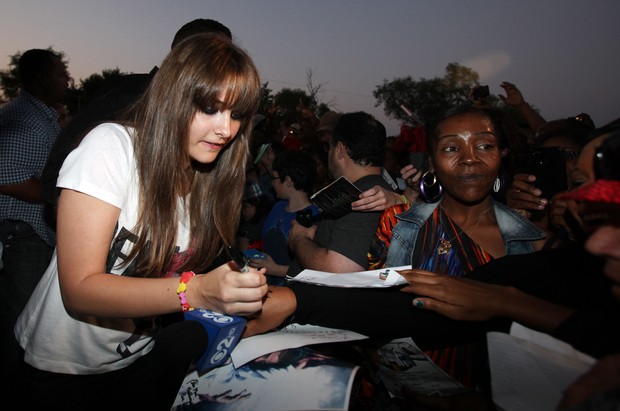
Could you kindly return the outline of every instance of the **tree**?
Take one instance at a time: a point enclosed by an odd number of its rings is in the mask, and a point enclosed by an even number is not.
[[[267,113],[269,109],[274,103],[274,97],[271,90],[268,86],[268,82],[266,82],[261,85],[260,96],[260,101],[258,111],[258,113]]]
[[[261,85],[260,100],[258,113],[267,114],[273,107],[277,107],[276,117],[289,122],[296,121],[295,119],[298,113],[298,107],[300,100],[308,107],[312,110],[317,117],[330,110],[331,103],[319,102],[318,94],[322,91],[322,84],[315,84],[313,81],[313,72],[311,68],[306,71],[306,91],[298,89],[283,88],[274,95],[267,82]]]
[[[99,74],[95,73],[80,81],[80,87],[82,94],[82,103],[85,104],[89,101],[102,90],[109,88],[119,80],[123,76],[127,74],[123,72],[122,73],[118,67],[114,69],[105,69]]]
[[[5,98],[10,99],[17,97],[19,93],[19,89],[21,88],[21,81],[19,76],[18,67],[19,60],[24,52],[19,51],[10,57],[10,62],[7,70],[0,70],[0,86],[2,89],[3,94]],[[65,58],[64,52],[56,52],[51,46],[46,49],[58,55],[59,55],[64,64],[68,64],[68,62]]]
[[[384,80],[383,85],[377,87],[372,93],[377,100],[376,107],[383,103],[386,116],[410,123],[411,119],[405,109],[416,112],[422,122],[428,122],[444,111],[456,105],[471,104],[469,95],[472,87],[479,85],[479,75],[473,69],[454,63],[447,64],[443,77],[437,77],[430,79],[421,78],[416,81],[410,76],[395,79],[391,81]]]
[[[288,123],[297,121],[297,108],[301,100],[306,106],[307,106],[314,110],[313,104],[310,97],[306,93],[305,91],[298,89],[283,88],[275,95],[274,100],[275,103],[278,108],[278,116]]]
[[[3,94],[5,98],[11,99],[17,97],[20,86],[20,81],[17,66],[20,57],[22,53],[18,52],[17,54],[10,56],[10,61],[8,70],[0,70],[0,80]]]
[[[312,69],[307,69],[306,74],[306,87],[309,94],[310,107],[316,109],[318,101],[318,94],[322,88],[322,84],[315,85],[313,81],[313,73]]]

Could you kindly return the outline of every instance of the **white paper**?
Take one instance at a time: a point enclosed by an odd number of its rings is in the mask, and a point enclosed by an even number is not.
[[[399,270],[412,269],[411,265],[405,266],[393,267],[367,271],[347,273],[331,273],[306,269],[301,272],[295,277],[286,277],[290,281],[295,281],[324,286],[350,288],[382,288],[395,286],[409,283],[398,272]]]
[[[368,338],[368,337],[352,331],[328,328],[319,326],[311,325],[290,324],[280,330],[250,337],[241,340],[232,352],[231,357],[234,366],[237,368],[242,366],[248,362],[265,354],[278,351],[289,348],[295,348],[315,344],[339,342],[359,340]]]
[[[574,358],[588,364],[593,364],[596,360],[592,357],[575,349],[573,346],[563,341],[557,339],[548,334],[533,330],[514,321],[510,330],[510,335],[525,340],[530,341],[550,350],[555,351]]]
[[[536,410],[546,411],[556,409],[562,396],[563,391],[581,375],[589,370],[596,360],[580,352],[548,335],[517,326],[514,332],[526,339],[498,332],[490,332],[487,336],[493,396],[493,401],[505,411]]]

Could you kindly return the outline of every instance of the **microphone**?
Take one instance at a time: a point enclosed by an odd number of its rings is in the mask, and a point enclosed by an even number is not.
[[[229,357],[232,351],[240,339],[247,322],[246,318],[235,316],[231,316],[204,309],[195,309],[184,313],[184,319],[192,321],[197,321],[203,326],[207,333],[209,343],[205,351],[202,355],[196,362],[196,369],[200,372],[216,367],[225,363]]]

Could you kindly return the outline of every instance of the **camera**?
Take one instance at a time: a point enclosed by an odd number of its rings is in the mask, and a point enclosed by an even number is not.
[[[473,100],[479,100],[489,96],[490,92],[489,93],[489,88],[488,84],[483,86],[477,86],[473,88],[472,92],[472,96]]]

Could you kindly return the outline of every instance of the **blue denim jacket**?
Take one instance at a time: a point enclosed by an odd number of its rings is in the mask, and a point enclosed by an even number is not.
[[[418,203],[402,213],[395,216],[399,221],[394,226],[385,266],[390,267],[409,265],[411,262],[419,230],[440,204],[441,203]],[[505,244],[506,254],[523,254],[535,251],[532,241],[545,238],[545,232],[502,203],[494,200],[494,210],[497,222]]]

